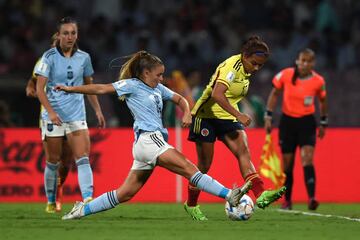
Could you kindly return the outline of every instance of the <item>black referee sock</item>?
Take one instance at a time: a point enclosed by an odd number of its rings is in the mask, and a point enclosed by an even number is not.
[[[287,201],[291,201],[292,190],[293,184],[293,171],[291,170],[287,171],[286,169],[285,171],[286,177],[285,184],[284,184],[286,188],[285,196],[285,200]]]
[[[315,172],[314,167],[313,165],[303,166],[304,172],[304,177],[305,183],[307,190],[307,191],[309,198],[314,198],[315,192]]]

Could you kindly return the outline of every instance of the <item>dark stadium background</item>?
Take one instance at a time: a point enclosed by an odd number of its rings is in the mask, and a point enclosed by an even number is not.
[[[25,97],[25,85],[32,72],[35,62],[48,47],[50,37],[55,31],[57,21],[65,16],[71,16],[77,19],[79,24],[79,47],[91,54],[95,71],[95,82],[113,82],[116,78],[118,68],[109,69],[109,62],[116,57],[127,55],[141,49],[147,50],[161,57],[167,66],[166,73],[169,76],[173,70],[181,70],[186,76],[194,72],[201,73],[200,88],[205,85],[217,64],[230,55],[238,53],[241,43],[252,34],[258,34],[267,41],[271,49],[270,62],[252,79],[248,99],[257,99],[258,104],[264,102],[271,88],[271,79],[280,69],[292,65],[299,49],[309,46],[315,50],[317,55],[317,70],[326,77],[329,100],[329,118],[331,127],[358,127],[360,123],[359,93],[360,85],[359,57],[360,53],[360,2],[353,0],[305,0],[299,1],[283,0],[249,1],[229,0],[225,1],[207,0],[180,1],[176,0],[76,0],[28,0],[24,1],[0,0],[0,96],[1,106],[7,105],[10,110],[11,120],[16,127],[36,127],[38,123],[39,101]],[[132,121],[125,104],[119,104],[115,96],[102,96],[100,100],[109,126],[131,126]],[[95,124],[92,112],[88,110],[90,126]],[[119,60],[115,65],[121,65]]]

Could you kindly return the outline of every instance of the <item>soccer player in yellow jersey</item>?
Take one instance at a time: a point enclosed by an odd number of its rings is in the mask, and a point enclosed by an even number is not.
[[[242,46],[241,53],[230,57],[220,64],[215,71],[202,95],[196,103],[192,111],[193,120],[188,139],[196,143],[196,148],[198,156],[198,163],[197,165],[201,172],[207,173],[213,160],[214,148],[214,144],[217,139],[221,140],[235,156],[238,162],[242,176],[246,182],[251,180],[252,186],[252,190],[255,196],[258,207],[264,208],[281,197],[285,193],[285,188],[271,191],[264,189],[263,182],[259,176],[251,160],[244,128],[251,123],[251,118],[246,114],[239,111],[237,104],[247,94],[250,82],[249,80],[250,76],[261,68],[267,60],[269,55],[269,49],[266,43],[261,40],[259,36],[252,36]],[[197,204],[200,190],[190,183],[188,187],[188,199],[184,205],[185,209],[191,216],[195,220],[203,221],[207,219]]]
[[[61,212],[62,207],[63,185],[70,169],[70,165],[73,159],[73,155],[71,150],[67,142],[63,143],[61,159],[58,171],[59,177],[57,182],[56,203],[55,211]],[[32,75],[28,81],[26,88],[26,96],[31,97],[37,98],[36,91],[36,82],[37,78],[33,70]],[[41,134],[45,156],[46,160],[48,157],[48,151],[47,144],[44,137],[43,132]],[[57,35],[55,32],[51,38],[51,47],[56,46],[57,40]],[[39,127],[42,132],[41,120],[39,120]],[[49,209],[45,209],[49,212],[54,211],[54,209]],[[39,58],[35,65],[36,66],[40,60]],[[41,104],[41,111],[43,111],[43,107]]]

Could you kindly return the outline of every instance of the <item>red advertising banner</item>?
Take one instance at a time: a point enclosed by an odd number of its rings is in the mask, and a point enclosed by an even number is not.
[[[45,161],[40,138],[40,133],[38,129],[0,129],[0,202],[46,202],[43,187],[43,173]],[[321,202],[360,202],[360,176],[359,172],[360,168],[360,129],[329,129],[324,140],[318,141],[315,156],[315,165],[317,177],[317,185],[316,194]],[[103,130],[91,129],[91,151],[90,160],[94,175],[95,196],[118,187],[125,179],[132,164],[132,152],[133,134],[132,129],[109,129]],[[174,202],[178,200],[183,201],[187,195],[187,181],[177,182],[176,175],[158,167],[144,187],[132,201],[151,202]],[[235,184],[239,185],[243,183],[236,160],[221,142],[217,142],[215,152],[214,161],[209,174],[221,182],[227,187],[231,187]],[[256,167],[259,165],[261,152],[265,139],[265,132],[261,129],[248,129],[247,133],[253,161]],[[70,202],[81,199],[78,186],[76,168],[74,164],[64,186],[64,200]],[[303,173],[299,156],[296,157],[293,196],[295,201],[307,201],[303,177]],[[194,144],[186,140],[188,131],[184,130],[181,136],[183,153],[192,161],[196,162],[196,154]],[[221,199],[202,193],[200,199],[205,202],[221,201]],[[175,129],[169,129],[170,136],[169,143],[175,146]],[[264,179],[266,187],[272,187],[270,180]],[[277,144],[277,134],[274,130],[273,137]],[[182,189],[177,191],[178,186]]]

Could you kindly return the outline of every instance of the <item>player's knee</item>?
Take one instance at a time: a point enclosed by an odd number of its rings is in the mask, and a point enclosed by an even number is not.
[[[55,164],[59,162],[60,162],[61,158],[61,157],[60,155],[56,155],[50,154],[47,160],[49,162]]]

